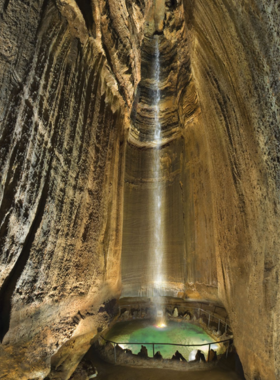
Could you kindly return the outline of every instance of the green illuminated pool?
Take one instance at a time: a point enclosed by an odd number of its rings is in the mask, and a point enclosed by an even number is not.
[[[210,348],[216,351],[219,351],[219,347],[215,342],[201,327],[185,322],[181,322],[169,321],[166,328],[158,328],[149,321],[141,320],[134,320],[132,321],[120,322],[114,325],[108,332],[105,337],[107,339],[119,343],[122,348],[129,348],[135,355],[141,350],[141,343],[159,343],[155,345],[155,352],[160,351],[164,359],[165,358],[171,358],[177,349],[187,360],[194,360],[195,356],[194,350],[200,349],[204,354],[207,359],[208,350],[209,346],[207,344],[214,342],[214,344]],[[192,344],[205,344],[205,346],[199,347],[187,347],[165,346],[160,343]],[[149,357],[153,356],[153,345],[146,345]],[[131,343],[140,343],[136,345],[132,345]]]

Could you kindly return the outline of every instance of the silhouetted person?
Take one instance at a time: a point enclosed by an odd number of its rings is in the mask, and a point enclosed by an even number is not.
[[[208,362],[212,361],[216,361],[217,360],[217,356],[216,352],[212,349],[211,348],[208,358]]]
[[[187,361],[182,355],[179,351],[176,351],[175,355],[173,355],[172,360],[176,360],[179,361],[181,360],[186,362]]]
[[[199,361],[206,362],[205,355],[200,351],[202,350],[198,350],[195,357],[195,361],[201,362]]]
[[[155,356],[154,354],[154,359],[162,360],[161,359],[163,358],[159,350],[158,352],[156,352]]]
[[[206,362],[205,355],[201,352],[200,356],[200,360],[203,362]]]
[[[200,361],[201,357],[201,350],[197,350],[196,356],[195,357],[195,361]]]
[[[148,351],[146,347],[145,346],[141,346],[141,349],[139,353],[138,352],[138,356],[142,357],[143,358],[148,358]]]

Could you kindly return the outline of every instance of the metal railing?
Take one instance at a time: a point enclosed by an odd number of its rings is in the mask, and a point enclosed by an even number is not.
[[[185,344],[167,343],[140,343],[142,342],[134,343],[129,342],[127,343],[117,342],[111,341],[107,339],[100,335],[100,336],[104,341],[108,343],[112,343],[114,346],[114,354],[115,364],[117,361],[116,350],[116,346],[119,345],[142,345],[140,346],[152,345],[153,347],[153,356],[154,358],[155,352],[154,348],[157,344],[158,346],[165,345],[171,346],[190,347],[196,347],[209,346],[208,353],[208,361],[210,357],[210,355],[211,345],[224,343],[229,342],[229,344],[226,351],[226,358],[228,355],[228,351],[230,346],[233,342],[233,338],[217,342],[206,343],[202,344],[191,344],[183,345]]]
[[[225,326],[225,333],[226,333],[229,326],[226,320],[226,319],[219,318],[214,315],[213,316],[214,312],[212,312],[212,315],[210,311],[207,311],[201,308],[197,308],[194,310],[198,310],[198,316],[199,318],[201,314],[199,313],[201,312],[205,314],[208,314],[208,328],[210,328],[211,318],[212,316],[212,319],[217,319],[218,323],[218,331],[220,331],[220,326],[222,322]]]
[[[210,324],[215,318],[217,321],[218,327],[218,331],[220,331],[221,324],[224,324],[225,328],[224,334],[225,334],[230,327],[226,317],[223,319],[221,316],[220,318],[214,315],[215,311],[215,310],[217,306],[215,306],[214,311],[206,310],[205,310],[200,307],[193,307],[189,305],[185,308],[190,309],[191,309],[195,312],[196,310],[199,318],[203,313],[208,315],[208,328],[210,328]],[[128,308],[130,308],[130,312],[133,305],[129,304],[125,305],[120,305],[119,308],[119,313],[121,316],[121,309]],[[180,306],[175,304],[165,304],[166,309],[167,307],[171,308],[173,307],[180,308]],[[145,309],[145,307],[140,307],[140,313],[142,309]]]

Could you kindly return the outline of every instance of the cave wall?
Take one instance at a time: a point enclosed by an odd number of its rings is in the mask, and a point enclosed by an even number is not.
[[[105,301],[120,295],[120,260],[122,236],[122,212],[124,155],[129,114],[135,88],[140,78],[139,46],[141,41],[143,20],[148,1],[130,2],[127,7],[125,1],[28,1],[0,1],[1,20],[0,93],[1,124],[0,137],[1,198],[0,243],[1,248],[0,307],[2,356],[0,372],[10,378],[30,378],[46,376],[50,369],[50,359],[69,338],[91,332],[80,348],[80,356],[85,352],[98,328],[108,320],[107,311],[99,306]],[[73,368],[64,366],[67,379]],[[59,359],[60,373],[63,360]]]
[[[190,119],[186,119],[182,136],[184,143],[182,162],[182,179],[180,184],[182,193],[183,205],[182,209],[184,222],[185,260],[184,297],[192,299],[211,300],[217,304],[222,303],[218,293],[217,267],[214,234],[213,201],[212,196],[210,176],[209,155],[207,140],[202,125],[203,121],[201,111]]]
[[[275,379],[279,377],[279,366],[277,362],[277,352],[279,320],[279,306],[277,293],[279,264],[277,227],[279,218],[279,132],[278,128],[279,108],[279,10],[277,2],[247,1],[237,4],[231,1],[216,1],[209,3],[198,1],[183,1],[186,22],[188,47],[183,50],[190,58],[192,80],[184,83],[184,94],[177,98],[181,132],[185,144],[180,176],[184,208],[177,214],[179,220],[183,211],[185,263],[185,297],[209,299],[223,303],[227,308],[234,333],[236,346],[244,367],[246,379]],[[199,107],[195,114],[189,113],[188,107],[196,102],[196,93]],[[136,134],[132,126],[134,141]],[[189,90],[194,85],[195,91]],[[146,223],[145,234],[148,228]]]
[[[139,149],[128,143],[126,153],[126,163],[124,193],[124,215],[122,261],[122,297],[140,295],[149,297],[153,295],[154,280],[153,275],[155,271],[154,267],[158,266],[157,256],[153,254],[156,248],[156,219],[161,217],[161,244],[163,260],[162,266],[164,283],[161,295],[177,296],[178,291],[182,291],[185,274],[185,255],[184,228],[182,208],[183,203],[181,186],[183,139],[176,139],[161,147],[159,154],[161,170],[159,181],[155,181],[156,176],[154,161],[154,148]],[[154,214],[155,193],[159,185],[161,189],[161,197],[162,211],[160,216]]]
[[[53,364],[68,377],[99,327],[106,324],[108,317],[106,310],[98,307],[106,300],[121,295],[120,260],[122,242],[123,190],[126,197],[133,186],[127,182],[124,189],[124,159],[129,133],[135,136],[135,125],[131,127],[129,117],[136,89],[141,77],[141,43],[151,1],[94,0],[90,2],[79,0],[36,1],[0,0],[1,21],[0,26],[0,155],[1,165],[0,206],[1,288],[0,292],[1,336],[1,373],[12,379],[44,378]],[[183,269],[185,296],[210,299],[224,304],[228,310],[238,352],[248,379],[276,379],[280,377],[277,350],[279,343],[278,250],[279,188],[279,4],[268,0],[221,1],[183,0],[181,5],[173,1],[165,22],[171,25],[170,39],[177,42],[177,61],[182,63],[174,89],[167,80],[163,86],[176,92],[175,110],[178,115],[173,127],[169,130],[170,113],[165,115],[166,138],[177,132],[170,147],[176,152],[181,149],[180,174],[175,178],[176,210],[183,205],[179,219],[184,239],[177,262],[186,264]],[[164,1],[159,1],[155,25],[151,26],[161,31]],[[65,360],[75,350],[77,357],[69,366]],[[49,359],[58,352],[52,364]],[[134,151],[131,157],[142,156]]]
[[[156,223],[154,215],[155,189],[159,186],[162,190],[162,205],[161,222],[164,226],[161,247],[163,259],[163,276],[165,284],[162,288],[161,294],[197,299],[212,300],[219,304],[215,250],[213,236],[213,213],[210,186],[210,173],[207,141],[201,129],[202,119],[194,79],[192,74],[183,4],[178,5],[160,1],[150,8],[144,30],[144,36],[141,47],[141,80],[138,86],[131,114],[131,126],[126,153],[123,244],[122,257],[122,296],[152,295],[153,269],[157,264],[157,258],[154,254],[156,241],[155,237]],[[158,87],[160,92],[159,113],[162,143],[160,147],[160,184],[155,183],[156,173],[154,137],[155,125],[155,62],[156,40],[158,38],[160,71]]]
[[[226,307],[229,314],[237,348],[243,364],[246,379],[279,379],[279,365],[277,359],[277,350],[279,339],[279,320],[278,283],[279,261],[278,247],[279,243],[278,225],[279,217],[279,8],[278,2],[268,1],[250,1],[236,2],[228,0],[207,2],[196,0],[184,2],[185,14],[188,31],[191,64],[201,108],[203,134],[207,142],[210,171],[210,186],[213,205],[214,244],[217,261],[218,287],[219,296]]]
[[[158,1],[152,5],[147,16],[141,48],[141,79],[138,85],[131,116],[131,127],[128,138],[126,157],[124,207],[123,247],[122,252],[122,296],[154,296],[156,289],[154,274],[158,265],[157,248],[158,242],[156,237],[158,220],[161,219],[160,240],[160,247],[162,258],[163,283],[160,291],[161,295],[177,295],[184,282],[184,269],[185,247],[183,230],[182,196],[180,186],[182,167],[182,155],[183,143],[179,133],[180,125],[178,112],[177,91],[178,87],[184,88],[189,79],[189,66],[188,55],[181,54],[186,46],[185,31],[183,13],[166,6],[164,1]],[[154,137],[157,126],[155,116],[158,111],[161,133],[160,146],[155,146]],[[161,215],[155,215],[155,195],[160,188],[161,198]],[[157,111],[156,97],[160,91],[159,110]],[[155,75],[157,63],[159,66],[159,77],[157,82]],[[174,42],[177,38],[180,42],[177,46]],[[156,52],[158,48],[159,57],[157,62]]]

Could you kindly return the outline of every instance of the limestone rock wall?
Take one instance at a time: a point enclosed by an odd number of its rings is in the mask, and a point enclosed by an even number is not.
[[[161,85],[163,96],[161,115],[165,139],[162,154],[168,198],[166,214],[172,225],[166,258],[170,267],[170,285],[179,280],[184,289],[182,296],[211,299],[224,304],[229,314],[237,348],[248,379],[276,379],[280,377],[278,356],[280,311],[278,292],[279,262],[278,246],[279,196],[279,4],[271,0],[210,0],[157,1],[152,15],[153,2],[146,0],[43,0],[0,0],[0,239],[0,287],[1,350],[0,373],[11,379],[44,378],[53,367],[51,378],[55,378],[56,368],[67,380],[99,327],[106,326],[110,317],[108,309],[99,306],[108,299],[119,296],[121,291],[120,274],[123,216],[124,220],[124,252],[130,252],[131,235],[142,244],[135,227],[128,222],[145,200],[148,208],[151,183],[147,165],[149,145],[149,130],[145,127],[152,123],[151,108],[147,101],[150,46],[148,40],[156,32],[160,39],[165,63]],[[148,228],[143,208],[137,221],[140,228]],[[131,278],[124,261],[124,283],[130,284]],[[139,283],[146,281],[144,266],[139,273]],[[145,243],[135,255],[146,253]],[[123,193],[128,205],[123,212]],[[128,164],[124,174],[125,151]],[[142,111],[135,115],[136,103]]]
[[[219,296],[229,313],[238,351],[242,361],[247,379],[279,379],[279,367],[277,355],[279,338],[279,314],[278,291],[279,255],[278,251],[279,241],[278,227],[279,215],[279,44],[279,6],[277,2],[265,1],[210,1],[184,1],[185,15],[189,33],[191,64],[199,99],[203,121],[200,127],[207,143],[210,169],[210,186],[213,205],[213,240],[217,261],[218,284]]]
[[[192,74],[183,5],[159,2],[150,9],[144,31],[144,36],[141,48],[141,80],[137,89],[131,117],[132,126],[128,138],[129,142],[126,153],[126,162],[124,208],[124,226],[122,260],[122,272],[123,296],[150,295],[152,291],[146,288],[153,280],[151,276],[152,268],[158,265],[155,255],[155,241],[156,222],[154,213],[155,191],[159,185],[162,190],[162,205],[161,222],[164,226],[164,233],[162,237],[163,277],[168,284],[162,292],[166,295],[213,300],[219,303],[213,223],[213,207],[210,186],[210,172],[207,140],[202,131],[202,119],[194,79]],[[159,55],[160,71],[158,87],[160,92],[159,113],[162,143],[160,150],[160,184],[156,183],[156,173],[154,137],[155,125],[155,61],[156,43],[159,47]]]
[[[185,260],[184,296],[187,298],[196,299],[213,300],[216,304],[221,302],[218,293],[217,267],[214,234],[213,201],[212,197],[209,162],[209,154],[207,140],[202,125],[202,117],[199,111],[191,120],[186,119],[183,132],[184,146],[182,158],[182,179],[180,183],[183,201],[183,205],[182,209],[184,224]]]
[[[176,295],[184,283],[185,254],[184,229],[182,206],[183,199],[180,184],[182,169],[182,154],[183,144],[180,133],[179,108],[178,102],[179,92],[184,91],[190,79],[189,62],[187,50],[183,53],[187,46],[183,12],[178,9],[173,10],[165,6],[164,1],[159,1],[150,8],[145,25],[144,36],[141,47],[141,80],[138,86],[131,115],[131,128],[128,138],[126,157],[124,208],[124,226],[122,260],[122,281],[123,287],[122,296],[141,295],[152,295],[155,269],[158,264],[158,258],[155,254],[157,242],[156,238],[157,220],[161,218],[161,251],[163,259],[163,277],[166,282],[163,294]],[[156,92],[160,91],[159,112],[159,120],[161,131],[162,146],[155,147],[154,137],[156,128]],[[161,215],[154,215],[155,205],[155,192],[161,187]],[[159,79],[157,83],[155,73],[157,63],[156,52],[158,48]],[[156,173],[158,166],[154,160],[159,160],[160,172]],[[174,44],[175,39],[180,41],[179,45]]]
[[[152,296],[153,278],[154,267],[158,265],[158,258],[154,255],[156,240],[156,218],[161,218],[162,232],[161,240],[163,262],[162,266],[164,279],[168,285],[162,291],[162,295],[176,296],[179,290],[183,288],[185,273],[185,252],[184,229],[182,206],[183,202],[180,184],[182,173],[181,163],[183,146],[183,139],[176,139],[160,149],[159,157],[161,168],[160,183],[155,180],[154,153],[153,148],[138,149],[128,143],[126,155],[125,189],[124,196],[124,216],[122,262],[122,296]],[[154,205],[155,199],[154,195],[159,185],[162,189],[161,194],[162,211],[160,216],[154,214]]]
[[[97,316],[101,313],[106,318],[105,312],[98,312],[103,302],[120,294],[120,263],[122,227],[123,174],[127,121],[136,85],[140,77],[139,47],[147,2],[106,1],[26,1],[11,0],[0,2],[1,22],[0,119],[0,168],[1,172],[0,209],[1,285],[0,300],[1,339],[5,345],[1,346],[1,352],[6,359],[1,361],[1,373],[12,379],[46,376],[50,368],[50,358],[73,334],[82,335],[91,330],[91,335],[80,349],[83,354],[97,328],[105,322]],[[25,370],[20,369],[23,360]]]

